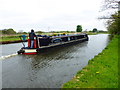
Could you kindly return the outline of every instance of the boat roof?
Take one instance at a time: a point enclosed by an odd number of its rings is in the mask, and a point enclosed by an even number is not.
[[[79,33],[81,34],[77,34],[65,35],[56,36],[52,36],[42,35],[44,36],[40,35],[37,35],[38,38],[46,37],[55,38],[59,38],[70,37],[83,35],[87,35],[84,33]]]

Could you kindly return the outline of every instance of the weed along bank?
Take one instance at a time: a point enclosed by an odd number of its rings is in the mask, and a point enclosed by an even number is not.
[[[82,42],[87,41],[89,40],[87,39],[89,39],[87,34],[82,33],[80,34],[66,35],[51,36],[43,35],[36,35],[36,37],[34,37],[34,44],[32,48],[29,46],[31,46],[31,42],[29,38],[28,41],[28,47],[25,47],[25,46],[21,48],[18,52],[18,54],[29,54],[27,55],[32,54],[36,54],[40,52],[44,52],[44,51],[49,49],[52,48],[58,47],[62,47],[73,44]]]

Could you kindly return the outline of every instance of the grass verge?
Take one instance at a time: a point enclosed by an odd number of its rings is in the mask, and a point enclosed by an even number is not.
[[[0,42],[5,41],[14,41],[21,40],[20,35],[13,35],[9,36],[4,36],[0,37]],[[27,36],[26,39],[28,38]]]
[[[62,88],[118,88],[118,39],[120,39],[120,36],[115,36],[110,42],[106,48],[100,53],[93,58],[94,59],[89,60],[88,65],[81,70],[77,72],[76,76],[75,76],[69,81],[62,86]]]

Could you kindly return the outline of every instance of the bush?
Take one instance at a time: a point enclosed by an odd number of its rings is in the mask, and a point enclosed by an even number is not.
[[[16,34],[16,33],[11,27],[10,29],[6,29],[2,30],[2,34]]]

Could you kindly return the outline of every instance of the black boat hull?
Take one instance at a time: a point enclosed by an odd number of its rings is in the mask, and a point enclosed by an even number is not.
[[[43,46],[39,48],[32,48],[34,49],[28,48],[21,48],[18,52],[18,54],[26,54],[24,55],[36,54],[42,52],[43,52],[52,48],[59,47],[63,47],[71,45],[78,43],[85,42],[83,41],[88,41],[88,37],[86,37],[84,38],[71,41],[63,42],[55,43],[47,46]]]

